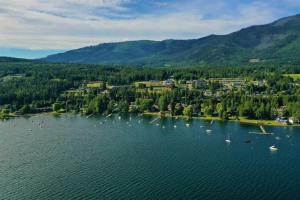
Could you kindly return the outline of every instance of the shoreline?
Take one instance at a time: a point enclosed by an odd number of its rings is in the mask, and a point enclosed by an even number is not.
[[[189,119],[200,120],[211,121],[211,120],[227,122],[237,122],[243,124],[262,125],[268,126],[285,127],[300,127],[300,124],[289,125],[285,125],[278,122],[274,120],[261,120],[247,119],[242,117],[241,116],[239,120],[234,119],[224,120],[218,117],[211,117],[207,116],[203,117],[192,117],[188,118],[188,117],[182,115],[176,116],[172,116],[169,114],[165,114],[167,115],[161,116],[167,118],[184,119]],[[160,116],[162,115],[160,113],[156,112],[146,112],[142,114],[144,115],[153,116]]]
[[[198,117],[192,116],[194,117],[187,117],[182,115],[174,116],[169,115],[171,114],[166,114],[162,116],[159,112],[143,112],[145,113],[140,113],[141,115],[148,116],[159,116],[163,118],[171,118],[178,119],[191,120],[189,119],[198,120],[210,121],[212,120],[216,121],[231,122],[237,122],[242,124],[261,125],[269,126],[282,127],[300,127],[300,124],[289,125],[285,125],[278,122],[274,120],[259,120],[249,119],[242,117],[239,118],[239,120],[234,119],[224,120],[218,117],[207,116],[203,117]],[[56,112],[42,112],[40,113],[27,114],[21,115],[17,115],[13,113],[10,113],[7,118],[0,119],[1,120],[6,120],[10,118],[25,117],[32,117],[43,114],[55,116],[58,116],[68,114],[74,114],[76,113],[70,112],[66,112],[62,113]],[[81,114],[83,116],[89,116],[81,113],[78,113],[76,114]]]

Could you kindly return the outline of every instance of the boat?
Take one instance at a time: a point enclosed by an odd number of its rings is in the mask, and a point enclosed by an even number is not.
[[[227,138],[225,141],[227,143],[231,143],[230,136],[228,133]]]
[[[187,122],[186,127],[190,127],[190,123],[189,125]]]
[[[200,128],[204,128],[206,126],[200,126]]]
[[[274,145],[268,148],[272,151],[278,151],[278,148]]]
[[[245,140],[244,143],[248,143],[247,144],[251,143],[251,140]]]
[[[177,126],[175,125],[172,127],[177,128]]]
[[[118,119],[121,120],[121,116],[119,116]]]
[[[207,133],[211,133],[213,131],[211,130],[206,130]]]

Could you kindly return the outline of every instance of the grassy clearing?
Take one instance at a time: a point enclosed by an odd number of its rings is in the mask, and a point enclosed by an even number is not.
[[[100,88],[104,85],[103,84],[102,82],[90,82],[92,83],[88,83],[87,86],[87,87],[92,88]]]
[[[300,74],[284,74],[284,76],[290,77],[295,80],[300,80]]]
[[[227,121],[241,122],[240,123],[254,124],[258,125],[259,124],[269,126],[293,126],[300,127],[300,124],[292,125],[284,125],[274,120],[260,120],[248,119],[243,117],[239,117],[239,120],[238,120],[231,118]],[[218,117],[206,116],[204,117],[192,117],[192,119],[208,120],[209,121],[213,120],[218,121],[225,121],[221,119]],[[169,114],[165,114],[164,117],[170,117],[174,118],[187,119],[187,117],[185,116],[172,116]],[[147,115],[160,116],[160,113],[158,112],[145,112],[144,115]]]
[[[163,86],[162,81],[141,81],[139,82],[135,82],[134,85],[137,86],[140,84],[145,84],[147,88],[148,87],[162,87]]]

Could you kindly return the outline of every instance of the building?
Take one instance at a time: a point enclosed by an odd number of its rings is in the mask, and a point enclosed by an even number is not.
[[[291,125],[295,124],[299,124],[299,119],[298,119],[294,117],[290,117],[288,120],[289,124],[293,124]]]
[[[204,96],[209,96],[209,97],[213,95],[213,92],[210,90],[205,90],[204,92]]]
[[[163,81],[162,85],[166,87],[170,87],[173,86],[174,82],[173,79],[168,79],[164,81]]]
[[[194,88],[205,88],[207,86],[207,82],[204,80],[193,80],[192,83]]]

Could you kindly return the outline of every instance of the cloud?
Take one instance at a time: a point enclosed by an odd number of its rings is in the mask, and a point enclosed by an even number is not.
[[[272,7],[267,3],[260,1],[256,1],[245,4],[238,4],[233,8],[231,4],[227,4],[223,1],[215,0],[192,0],[188,3],[181,3],[184,1],[153,1],[151,5],[143,0],[65,0],[67,1],[55,0],[50,1],[42,0],[26,0],[26,3],[19,3],[19,0],[0,0],[1,5],[0,10],[0,46],[5,47],[40,49],[69,49],[106,42],[110,42],[130,40],[149,39],[159,40],[171,38],[179,39],[196,38],[212,34],[226,34],[244,27],[256,24],[263,24],[269,22],[277,17],[274,13],[280,13],[276,7]],[[236,2],[233,0],[228,0],[232,3]]]

